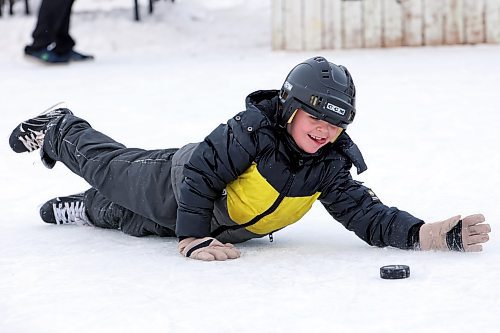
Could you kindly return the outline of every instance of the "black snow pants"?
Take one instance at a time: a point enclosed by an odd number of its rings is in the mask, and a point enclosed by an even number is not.
[[[47,48],[50,44],[55,43],[54,52],[60,55],[67,53],[74,47],[75,43],[69,33],[71,11],[74,0],[42,0],[38,14],[38,18],[36,26],[32,34],[33,44],[27,47],[33,51],[38,51]]]
[[[104,228],[121,229],[124,233],[135,236],[157,235],[165,237],[175,236],[175,232],[166,226],[175,225],[177,205],[172,188],[171,173],[172,157],[178,149],[146,150],[135,148],[128,148],[92,128],[88,122],[73,115],[66,115],[49,123],[41,154],[45,161],[60,161],[73,172],[87,181],[93,187],[85,192],[85,200],[86,212],[91,222],[96,226]]]

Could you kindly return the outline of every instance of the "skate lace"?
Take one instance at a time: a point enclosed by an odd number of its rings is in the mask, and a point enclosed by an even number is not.
[[[79,201],[72,201],[74,202],[54,203],[53,208],[55,219],[57,224],[65,224],[88,225],[92,225],[86,215],[85,210],[85,206],[83,202]]]
[[[44,139],[46,131],[46,130],[37,131],[33,130],[29,130],[31,132],[23,136],[20,136],[19,139],[24,145],[28,150],[30,152],[34,151],[35,150],[40,149],[43,144]]]

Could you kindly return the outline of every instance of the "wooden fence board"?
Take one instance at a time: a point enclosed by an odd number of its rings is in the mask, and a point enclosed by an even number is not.
[[[443,44],[444,38],[444,21],[443,12],[444,8],[442,0],[438,1],[434,0],[423,0],[423,10],[424,12],[423,16],[424,20],[423,31],[423,45],[439,45]]]
[[[484,10],[484,0],[464,0],[464,10],[465,42],[471,44],[482,43],[485,41],[484,22],[483,16]]]
[[[403,27],[402,6],[398,1],[394,0],[384,0],[382,12],[383,12],[383,46],[388,47],[394,47],[403,45]]]
[[[463,4],[463,0],[445,0],[444,5],[444,44],[461,44],[465,42],[464,29]]]
[[[285,26],[284,32],[285,40],[285,48],[289,50],[303,50],[303,39],[302,16],[302,8],[303,0],[284,0]]]
[[[321,49],[322,45],[322,8],[323,0],[306,0],[307,5],[303,6],[303,16],[304,40],[303,45],[306,50],[317,50]]]
[[[485,18],[486,34],[486,43],[500,43],[500,1],[496,0],[486,0],[486,4],[485,11],[486,14]]]
[[[273,50],[277,50],[284,49],[284,36],[283,29],[284,25],[283,18],[283,1],[287,0],[272,0],[272,6],[271,10],[272,14],[272,46]]]
[[[364,47],[382,47],[382,0],[371,0],[369,1],[363,1],[362,11],[363,13],[363,29]]]
[[[343,47],[346,48],[360,48],[364,46],[363,43],[362,18],[362,1],[342,1],[342,7]]]
[[[342,21],[341,0],[323,0],[323,30],[325,35],[323,39],[323,44],[325,48],[330,49],[338,49],[342,48]]]
[[[422,30],[423,26],[423,16],[422,0],[406,0],[401,2],[403,13],[403,39],[404,45],[411,46],[419,46],[423,45],[423,34]]]

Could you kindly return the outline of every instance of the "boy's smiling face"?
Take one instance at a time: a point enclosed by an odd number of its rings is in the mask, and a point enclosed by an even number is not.
[[[300,109],[299,108],[293,117],[292,121],[288,124],[287,129],[288,133],[291,135],[295,142],[304,152],[314,154],[321,148],[331,142],[334,142],[341,133],[342,129],[325,121],[319,119]]]

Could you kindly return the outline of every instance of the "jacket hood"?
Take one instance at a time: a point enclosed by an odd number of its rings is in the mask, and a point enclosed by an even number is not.
[[[279,105],[279,100],[278,96],[279,94],[279,90],[259,90],[249,94],[246,98],[245,103],[247,109],[251,109],[255,107],[259,109],[270,121],[273,125],[277,124],[277,113]]]

